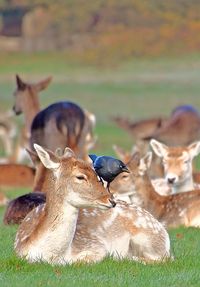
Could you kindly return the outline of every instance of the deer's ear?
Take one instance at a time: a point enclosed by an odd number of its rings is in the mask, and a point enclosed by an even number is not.
[[[195,142],[191,144],[187,147],[189,153],[191,157],[192,158],[193,158],[199,154],[200,152],[200,141],[196,142]]]
[[[154,139],[153,138],[150,142],[150,144],[153,150],[156,154],[156,155],[160,157],[164,157],[166,156],[168,151],[168,147],[162,143],[157,141]]]
[[[34,166],[38,166],[37,165],[40,161],[39,157],[38,157],[37,153],[27,148],[26,147],[26,151],[29,155]]]
[[[52,152],[48,150],[44,149],[44,148],[37,144],[34,144],[34,147],[36,151],[38,156],[45,167],[49,169],[54,169],[52,170],[59,168],[60,164],[59,158]]]
[[[140,159],[139,169],[139,173],[142,175],[144,175],[144,174],[150,167],[152,159],[152,152],[148,152],[144,157]]]
[[[38,92],[42,90],[46,89],[52,80],[52,77],[51,76],[49,77],[44,80],[43,80],[36,84],[34,84],[34,87]]]
[[[75,157],[76,159],[76,156],[73,150],[68,147],[66,147],[64,151],[63,157],[64,156],[66,158],[71,157]]]
[[[24,91],[26,89],[27,85],[26,83],[22,81],[22,79],[18,76],[20,75],[16,75],[16,82],[18,90]]]

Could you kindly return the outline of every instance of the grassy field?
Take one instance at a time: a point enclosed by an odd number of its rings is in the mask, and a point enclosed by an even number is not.
[[[95,114],[97,118],[96,133],[99,141],[93,151],[99,154],[106,154],[113,155],[112,144],[118,144],[129,150],[133,143],[131,138],[111,121],[112,116],[122,115],[134,120],[156,115],[168,115],[175,106],[181,104],[191,104],[200,108],[200,84],[199,80],[200,70],[200,55],[194,55],[177,58],[155,59],[134,59],[129,62],[111,67],[98,67],[81,65],[75,61],[70,60],[66,54],[10,55],[0,55],[0,110],[12,108],[13,100],[12,94],[15,88],[15,74],[19,73],[23,78],[29,81],[36,81],[52,75],[53,81],[46,91],[41,93],[41,106],[44,107],[57,100],[73,100]],[[145,286],[199,286],[200,278],[199,270],[200,266],[200,230],[191,228],[187,229],[183,228],[170,231],[172,249],[175,256],[175,261],[166,263],[146,266],[128,261],[116,262],[111,259],[107,259],[100,263],[92,266],[76,265],[64,267],[54,267],[43,264],[29,264],[16,258],[13,251],[13,242],[15,235],[16,227],[5,227],[0,220],[0,281],[0,286],[26,286],[31,283],[31,286]],[[6,192],[10,198],[27,192],[19,189]],[[21,116],[16,119],[20,125],[23,121],[23,117]],[[0,208],[0,218],[2,219],[4,208]]]

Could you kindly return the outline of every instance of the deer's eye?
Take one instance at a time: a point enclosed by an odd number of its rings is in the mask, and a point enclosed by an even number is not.
[[[124,175],[123,174],[122,179],[127,179],[128,177],[128,175]]]
[[[75,177],[79,180],[86,180],[87,179],[86,176],[82,175],[78,175]]]

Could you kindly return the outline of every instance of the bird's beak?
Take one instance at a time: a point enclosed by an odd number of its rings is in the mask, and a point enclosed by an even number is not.
[[[130,173],[130,172],[126,166],[122,168],[122,171],[125,172]]]

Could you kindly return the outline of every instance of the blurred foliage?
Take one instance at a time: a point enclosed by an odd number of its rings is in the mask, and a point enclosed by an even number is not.
[[[141,56],[148,55],[152,56],[177,54],[198,51],[200,46],[200,1],[196,0],[170,0],[166,1],[154,0],[96,0],[92,1],[76,0],[59,0],[55,1],[51,0],[16,0],[6,1],[0,0],[0,3],[8,3],[11,5],[24,5],[33,6],[42,5],[48,15],[48,23],[40,36],[40,42],[43,35],[45,44],[47,34],[52,40],[52,45],[46,44],[45,49],[65,49],[69,50],[84,61],[88,62],[103,63],[120,61],[120,59],[127,59],[132,56]],[[39,20],[42,26],[43,17]],[[35,37],[34,41],[38,41]]]

